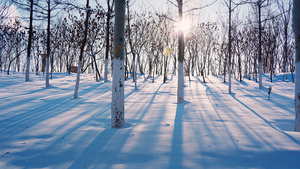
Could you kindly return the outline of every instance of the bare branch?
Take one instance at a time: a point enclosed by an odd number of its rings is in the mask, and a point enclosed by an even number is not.
[[[177,5],[173,2],[171,0],[167,0],[167,1],[176,7],[178,7],[178,5]],[[178,0],[176,0],[176,1],[177,1]]]
[[[195,10],[199,10],[210,6],[217,2],[217,0],[215,0],[215,1],[211,3],[201,7],[195,8],[193,8],[189,10],[182,12],[185,13],[190,12]]]

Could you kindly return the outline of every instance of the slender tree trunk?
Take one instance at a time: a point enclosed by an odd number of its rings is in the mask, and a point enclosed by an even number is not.
[[[168,59],[168,55],[164,57],[167,57],[165,58],[164,67],[164,74],[163,83],[165,83],[167,79],[167,71],[168,61],[167,63]]]
[[[50,87],[49,86],[49,68],[50,52],[50,23],[51,13],[50,4],[50,0],[47,1],[48,5],[48,18],[47,33],[47,48],[46,63],[46,88]]]
[[[184,51],[184,33],[181,29],[179,32],[178,43],[179,43],[178,64],[178,81],[177,98],[177,103],[182,103],[184,100],[184,74],[183,69]],[[182,21],[182,0],[178,0],[179,16],[179,23],[183,22]]]
[[[7,72],[7,75],[9,75],[10,69],[12,62],[18,58],[20,54],[17,53],[17,56],[13,58],[13,59],[9,61]]]
[[[133,81],[135,85],[135,90],[137,90],[137,86],[136,71],[136,54],[134,48],[132,44],[131,34],[130,21],[130,14],[129,5],[129,1],[127,1],[127,10],[128,18],[127,16],[128,32],[128,36],[130,48],[131,52],[133,56],[133,63],[132,61],[133,69]]]
[[[112,93],[111,114],[111,127],[114,128],[119,128],[123,126],[124,122],[124,38],[125,16],[125,0],[117,0],[115,3],[115,19],[114,40],[115,38],[114,45],[113,70],[113,76]]]
[[[1,39],[0,44],[0,72],[2,72],[2,61],[3,53],[3,49],[2,44],[3,46],[3,42]],[[2,37],[1,36],[1,38],[2,38]]]
[[[101,77],[97,64],[95,55],[91,56],[93,57],[93,60],[96,71],[96,81],[98,82],[101,78]]]
[[[104,82],[107,82],[108,78],[107,80],[108,76],[107,78],[108,70],[108,61],[109,51],[110,45],[109,41],[110,33],[110,23],[111,13],[111,9],[110,9],[111,7],[109,3],[109,1],[107,1],[108,9],[108,11],[106,15],[107,19],[106,17],[107,21],[106,19],[106,46],[105,61],[105,69],[104,78]]]
[[[177,63],[175,62],[177,62],[176,55],[174,55],[174,69],[173,74],[176,75],[176,67]]]
[[[225,62],[224,62],[224,76],[223,76],[223,83],[225,83],[226,82],[226,66],[227,66],[227,63],[226,63],[226,58],[225,58]],[[225,56],[226,57],[226,56]]]
[[[153,68],[152,73],[153,75],[152,79],[152,83],[154,83],[155,73],[155,67],[153,63]]]
[[[241,57],[239,53],[238,55],[238,60],[239,74],[239,79],[241,83],[242,81],[242,74],[241,61]]]
[[[30,3],[30,16],[29,31],[28,45],[27,50],[27,62],[26,69],[25,82],[28,82],[29,80],[30,67],[30,63],[31,47],[32,35],[33,29],[32,25],[33,17],[33,0],[31,0]]]
[[[60,67],[59,71],[61,74],[63,66],[62,57],[63,53],[61,53],[59,57],[60,63]]]
[[[16,60],[16,70],[14,70],[19,72],[20,70],[20,62],[19,51],[21,43],[20,45],[19,41],[20,39],[18,36],[18,41],[16,47],[17,45],[16,51],[17,55],[15,56],[17,57]]]
[[[51,75],[50,73],[50,78],[51,80],[53,76],[54,62],[54,54],[52,51],[51,60],[51,73],[50,71]]]
[[[90,10],[89,7],[89,0],[87,0],[86,5],[86,18],[85,23],[84,38],[82,43],[81,46],[79,59],[77,73],[76,82],[74,94],[74,98],[75,100],[78,96],[79,85],[80,79],[80,75],[83,57],[85,45],[87,40],[87,36],[88,26]]]
[[[231,0],[229,2],[229,28],[228,41],[229,39],[228,46],[228,54],[229,58],[228,67],[229,78],[228,89],[228,93],[231,94],[231,53],[232,55],[231,49],[232,45],[231,42],[232,44],[231,29],[232,29],[231,26],[231,11],[232,13],[231,4]]]
[[[293,19],[294,30],[295,36],[296,54],[295,62],[296,64],[296,71],[295,76],[296,74],[295,83],[295,126],[294,128],[296,132],[300,132],[300,16],[299,18],[300,12],[300,1],[298,0],[294,0]]]
[[[259,60],[258,58],[259,62],[259,89],[262,89],[263,85],[262,87],[262,42],[261,35],[262,37],[261,32],[262,32],[261,19],[261,3],[260,1],[258,5],[259,11]]]
[[[128,58],[126,46],[125,47],[125,78],[124,78],[126,82],[126,79],[128,79],[128,73],[129,75],[128,66]]]

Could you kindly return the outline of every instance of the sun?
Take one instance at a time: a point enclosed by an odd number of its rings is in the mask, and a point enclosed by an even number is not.
[[[185,19],[187,20],[182,20],[182,21],[178,23],[177,27],[178,31],[181,31],[185,33],[189,32],[190,28],[191,28],[191,24],[189,20]]]

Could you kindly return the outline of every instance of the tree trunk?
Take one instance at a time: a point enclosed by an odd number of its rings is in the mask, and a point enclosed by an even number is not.
[[[84,37],[83,41],[81,45],[79,60],[78,64],[77,73],[75,89],[74,94],[74,98],[75,100],[78,96],[79,85],[80,79],[80,73],[83,57],[85,45],[87,40],[87,36],[88,26],[90,10],[89,7],[89,0],[87,0],[86,7],[86,17],[85,24]]]
[[[96,81],[98,82],[101,78],[101,77],[97,64],[95,55],[91,56],[93,57],[93,59],[96,71]]]
[[[182,103],[184,100],[184,93],[183,89],[184,85],[184,74],[183,69],[184,51],[184,32],[181,30],[179,30],[179,34],[178,41],[179,45],[178,46],[179,50],[178,57],[178,81],[177,98],[177,103]],[[178,0],[179,16],[179,23],[183,22],[182,21],[182,0]]]
[[[48,0],[48,12],[47,10],[48,14],[48,18],[47,33],[47,49],[46,62],[47,60],[46,67],[46,88],[50,87],[49,86],[49,68],[50,52],[50,21],[51,13],[50,4],[50,0]]]
[[[111,9],[110,9],[111,7],[109,3],[109,1],[107,1],[108,9],[106,16],[107,17],[106,20],[107,18],[106,23],[106,46],[105,61],[105,69],[104,78],[104,82],[107,82],[108,78],[107,80],[108,68],[108,64],[109,48],[110,44],[109,43],[109,38],[110,34],[109,36],[110,30],[110,23],[111,13]]]
[[[168,59],[168,55],[164,57],[167,57],[165,58],[164,67],[164,74],[163,83],[165,83],[167,79],[167,71],[168,61],[167,63]]]
[[[115,2],[115,19],[114,40],[115,38],[114,45],[113,70],[112,96],[111,111],[111,127],[114,128],[119,128],[123,126],[124,122],[124,38],[125,16],[125,0],[119,0]]]
[[[226,58],[225,58],[225,61],[224,61],[224,76],[223,76],[223,83],[225,83],[226,82],[226,66],[227,66],[227,63],[226,63]],[[226,56],[225,56],[226,57]]]
[[[258,8],[259,12],[259,60],[258,58],[259,62],[259,89],[262,89],[263,85],[262,87],[262,42],[261,35],[262,37],[261,32],[262,32],[261,21],[261,5],[263,4],[260,4],[264,1],[260,1],[262,2],[259,2],[258,6],[259,10]]]
[[[51,70],[50,74],[51,72],[50,78],[51,80],[53,76],[54,62],[54,54],[52,51],[51,60]]]
[[[2,46],[3,42],[1,39],[0,44],[0,72],[2,72],[2,63],[3,51],[3,47]]]
[[[228,93],[231,94],[231,53],[232,55],[231,51],[231,47],[232,43],[231,45],[232,40],[231,35],[231,11],[232,13],[231,4],[231,0],[229,2],[229,27],[228,42],[229,40],[228,45],[228,57],[229,55],[228,62],[229,60],[228,65],[229,80],[228,85]]]
[[[26,69],[25,82],[28,82],[29,80],[30,64],[31,47],[32,35],[33,29],[32,25],[33,17],[33,0],[31,0],[30,3],[30,16],[29,31],[28,45],[27,50],[27,62]]]
[[[242,82],[242,79],[243,79],[242,68],[241,68],[241,63],[240,63],[239,74],[240,75],[239,78],[240,78],[240,82]],[[241,60],[241,59],[240,59]],[[241,61],[240,62],[241,62]]]
[[[300,1],[296,0],[294,0],[293,19],[294,30],[295,36],[296,57],[295,59],[296,67],[296,71],[295,76],[296,74],[295,83],[295,126],[294,128],[296,132],[300,132],[300,16],[299,18],[300,12]]]

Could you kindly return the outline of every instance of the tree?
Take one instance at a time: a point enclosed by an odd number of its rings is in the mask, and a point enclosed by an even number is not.
[[[106,47],[106,49],[110,51],[110,42],[107,42],[107,36],[110,36],[110,31],[108,35],[105,35],[105,31],[107,34],[107,27],[105,28],[102,26],[105,22],[105,15],[107,15],[104,11],[104,10],[98,3],[97,5],[90,17],[91,17],[90,21],[89,22],[88,37],[89,37],[87,42],[88,47],[87,47],[89,52],[85,52],[93,58],[92,62],[86,66],[85,71],[91,64],[92,66],[94,62],[94,66],[93,69],[95,69],[96,75],[96,81],[98,82],[100,78],[101,80],[100,72],[98,68],[98,66],[96,56],[97,55],[102,52],[103,48]],[[104,37],[106,42],[105,47],[103,41]],[[106,45],[109,44],[109,46]],[[109,37],[108,40],[110,39]]]
[[[258,14],[257,18],[258,28],[258,52],[259,74],[259,89],[261,89],[263,88],[262,81],[262,32],[264,28],[263,29],[262,23],[266,21],[268,19],[262,20],[262,8],[267,7],[269,5],[269,1],[265,0],[256,0],[258,1],[248,2],[254,4],[257,9]],[[266,5],[262,5],[266,2],[268,3]]]
[[[0,0],[0,17],[1,15],[0,20],[0,26],[3,26],[4,23],[10,15],[11,13],[9,9],[10,9],[11,5],[11,1],[5,0]]]
[[[43,2],[40,1],[36,3],[36,6],[39,7],[39,11],[37,11],[37,12],[42,15],[39,17],[46,18],[47,18],[47,46],[46,63],[46,88],[49,87],[49,70],[50,64],[49,66],[50,60],[50,53],[51,51],[50,46],[51,40],[50,42],[51,33],[50,29],[51,19],[52,18],[51,13],[52,12],[57,9],[56,8],[56,7],[61,4],[65,4],[69,1],[67,0],[57,0],[51,3],[51,1],[50,0],[46,0],[46,7],[43,6]],[[44,11],[48,12],[46,16],[44,16]],[[37,3],[41,2],[40,3],[40,4]],[[56,15],[58,14],[57,12]]]
[[[229,23],[228,32],[228,59],[229,57],[228,63],[228,67],[229,79],[228,88],[229,86],[228,90],[228,93],[231,94],[231,59],[232,49],[231,51],[232,43],[231,31],[232,29],[231,22],[231,18],[232,14],[231,14],[233,10],[231,6],[232,5],[231,0],[229,0],[229,6],[228,4],[229,14],[229,19],[228,23],[229,21],[228,25]]]
[[[261,12],[262,4],[267,0],[258,0],[256,6],[257,4],[258,11],[258,15],[260,16],[258,16],[259,32],[259,45],[258,54],[259,58],[258,56],[259,68],[259,89],[262,89],[263,85],[262,84],[262,27]]]
[[[111,127],[114,128],[121,128],[124,123],[124,43],[125,15],[125,4],[126,6],[125,0],[117,0],[115,3],[115,13],[114,46],[113,67],[113,76],[112,93],[111,114]]]
[[[128,14],[127,18],[128,34],[128,39],[131,52],[133,56],[133,79],[135,86],[135,90],[137,90],[137,86],[136,71],[136,52],[133,46],[131,34],[130,19],[129,1],[129,0],[126,1],[127,7],[127,14]]]
[[[7,43],[7,47],[8,45],[9,47],[7,56],[9,60],[9,63],[7,69],[7,75],[9,75],[11,64],[12,66],[13,61],[17,60],[16,61],[15,68],[15,72],[17,68],[19,72],[20,70],[20,57],[24,50],[25,52],[26,50],[27,49],[22,49],[24,45],[22,44],[24,39],[25,32],[21,29],[21,23],[19,20],[15,19],[13,24],[10,28],[8,35],[7,40],[9,40],[9,43]],[[11,58],[13,47],[15,50],[15,57]]]
[[[31,48],[32,37],[33,29],[33,23],[32,25],[33,19],[33,0],[30,0],[30,12],[29,27],[28,45],[27,48],[27,62],[25,78],[25,82],[28,82],[29,81],[30,65]]]
[[[294,128],[296,132],[300,132],[300,1],[298,0],[294,0],[293,19],[294,31],[295,35],[296,53],[295,59],[296,65],[295,91],[295,128]]]
[[[179,29],[178,42],[178,80],[177,97],[177,103],[182,103],[184,100],[184,74],[183,69],[184,51],[184,31]],[[179,20],[179,24],[183,23],[182,22],[182,7],[183,5],[182,0],[177,0],[178,4]]]
[[[288,72],[288,62],[289,50],[289,46],[288,44],[290,40],[289,27],[291,18],[292,0],[277,0],[278,9],[280,10],[282,23],[283,25],[283,36],[282,38],[284,42],[283,45],[283,62],[282,71],[284,72]],[[284,82],[284,77],[283,80]],[[285,4],[286,3],[288,4]],[[292,71],[291,72],[292,74]]]
[[[106,19],[106,34],[105,41],[106,45],[105,58],[105,67],[104,78],[104,82],[105,82],[109,79],[107,78],[108,72],[108,60],[110,49],[110,31],[111,23],[110,19],[111,20],[113,16],[113,9],[114,1],[116,0],[106,0],[107,4]],[[96,0],[97,4],[99,5],[98,1]]]
[[[82,63],[84,53],[85,45],[87,40],[88,26],[89,21],[89,17],[91,10],[90,12],[89,0],[87,0],[86,3],[86,7],[85,9],[86,13],[86,17],[84,31],[84,36],[81,46],[80,50],[80,54],[79,58],[77,71],[76,82],[74,94],[74,98],[75,100],[78,96],[79,84],[80,79],[80,75]]]
[[[228,53],[227,51],[228,57],[228,72],[229,76],[228,89],[228,93],[231,94],[231,82],[232,64],[232,40],[233,42],[232,33],[233,28],[232,23],[232,13],[236,7],[237,8],[239,6],[244,4],[246,2],[242,1],[238,3],[231,2],[233,1],[231,0],[229,0],[229,2],[225,1],[226,5],[228,8],[229,14],[228,12],[229,17],[228,24],[228,49],[227,47]],[[236,5],[232,7],[232,4]],[[225,78],[224,81],[225,83]]]

